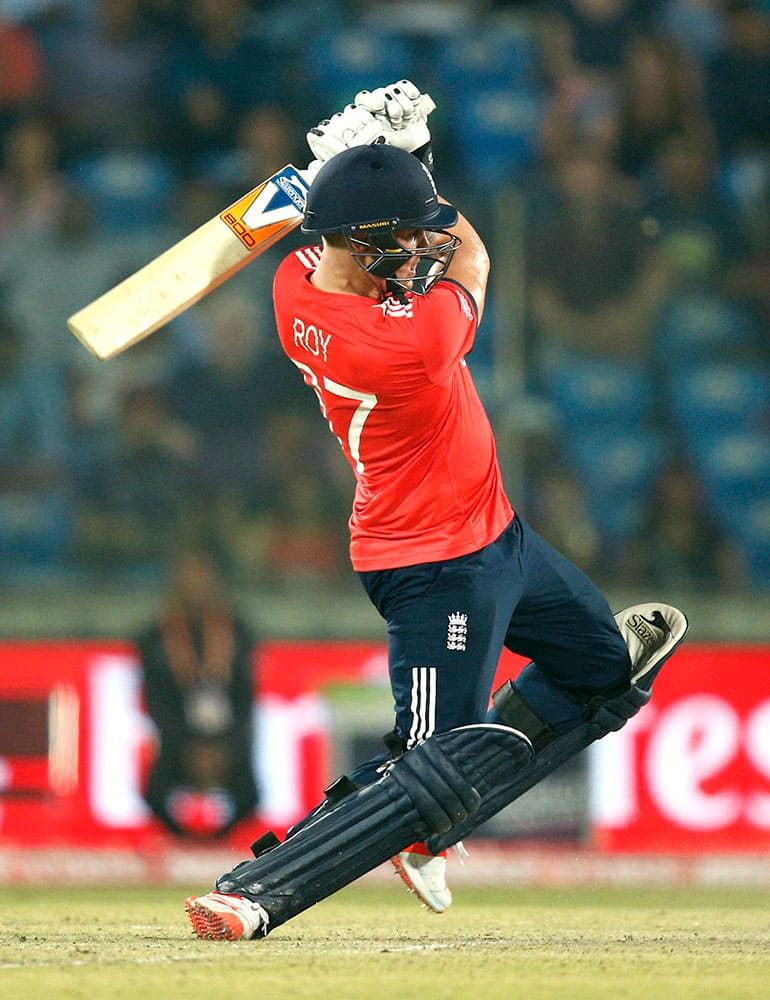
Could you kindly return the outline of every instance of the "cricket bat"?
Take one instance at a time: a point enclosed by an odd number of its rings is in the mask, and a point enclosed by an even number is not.
[[[209,293],[297,227],[302,220],[309,184],[302,171],[289,164],[264,181],[218,215],[205,223],[130,276],[71,316],[67,321],[69,329],[95,356],[103,360],[109,359],[151,334]]]

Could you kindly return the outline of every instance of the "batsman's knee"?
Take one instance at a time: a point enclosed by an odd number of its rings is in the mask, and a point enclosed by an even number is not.
[[[484,793],[481,805],[472,817],[458,824],[446,834],[431,836],[426,842],[431,853],[438,853],[467,836],[477,827],[596,740],[620,729],[650,700],[652,683],[663,665],[684,638],[688,627],[686,617],[676,608],[659,604],[646,604],[630,608],[616,616],[615,620],[628,648],[631,670],[626,682],[617,687],[598,692],[584,702],[582,717],[558,731],[543,718],[545,707],[535,706],[526,701],[513,681],[506,681],[492,696],[497,718],[529,738],[536,752],[528,764],[502,775],[498,783]]]
[[[479,807],[481,796],[437,737],[418,746],[395,762],[390,772],[393,779],[409,797],[428,828],[432,832],[445,832],[474,813]]]
[[[571,730],[587,722],[593,733],[592,739],[617,731],[650,700],[651,693],[633,684],[618,693],[596,695],[585,704],[583,722],[570,726]],[[530,738],[536,750],[542,750],[556,740],[563,733],[557,731],[541,718],[534,709],[523,697],[513,681],[508,680],[493,694],[493,703],[498,716],[504,723],[524,733]]]
[[[583,702],[583,719],[574,722],[573,729],[587,722],[594,739],[618,730],[650,700],[652,683],[662,667],[683,639],[688,627],[687,619],[681,611],[668,605],[655,603],[633,606],[616,615],[615,622],[628,650],[632,670],[625,682],[594,694]],[[532,741],[537,750],[545,747],[563,733],[563,728],[557,732],[542,718],[540,712],[524,698],[513,681],[507,681],[493,694],[493,703],[498,716],[503,722],[525,733]]]

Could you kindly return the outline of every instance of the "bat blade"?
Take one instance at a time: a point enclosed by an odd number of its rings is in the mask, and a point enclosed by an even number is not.
[[[230,206],[111,289],[72,315],[67,322],[70,330],[98,359],[109,359],[156,331],[202,298],[297,227],[302,220],[308,185],[301,172],[290,163]]]

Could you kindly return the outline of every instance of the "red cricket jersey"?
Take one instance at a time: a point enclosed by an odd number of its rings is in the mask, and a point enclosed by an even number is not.
[[[320,291],[309,282],[320,255],[320,247],[305,247],[287,256],[276,271],[273,290],[277,327],[283,349],[318,395],[321,408],[355,473],[357,483],[350,525],[352,566],[358,571],[386,569],[457,557],[480,549],[501,535],[513,514],[503,487],[492,430],[464,359],[472,346],[477,326],[475,303],[463,287],[447,279],[437,282],[426,296],[406,295],[406,305],[393,296],[381,302],[365,297]]]

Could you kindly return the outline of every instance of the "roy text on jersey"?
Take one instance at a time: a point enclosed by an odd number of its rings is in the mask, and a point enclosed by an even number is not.
[[[328,349],[331,338],[331,334],[325,334],[323,330],[314,324],[305,322],[295,315],[293,323],[293,343],[316,357],[322,357],[325,363],[328,359]]]

